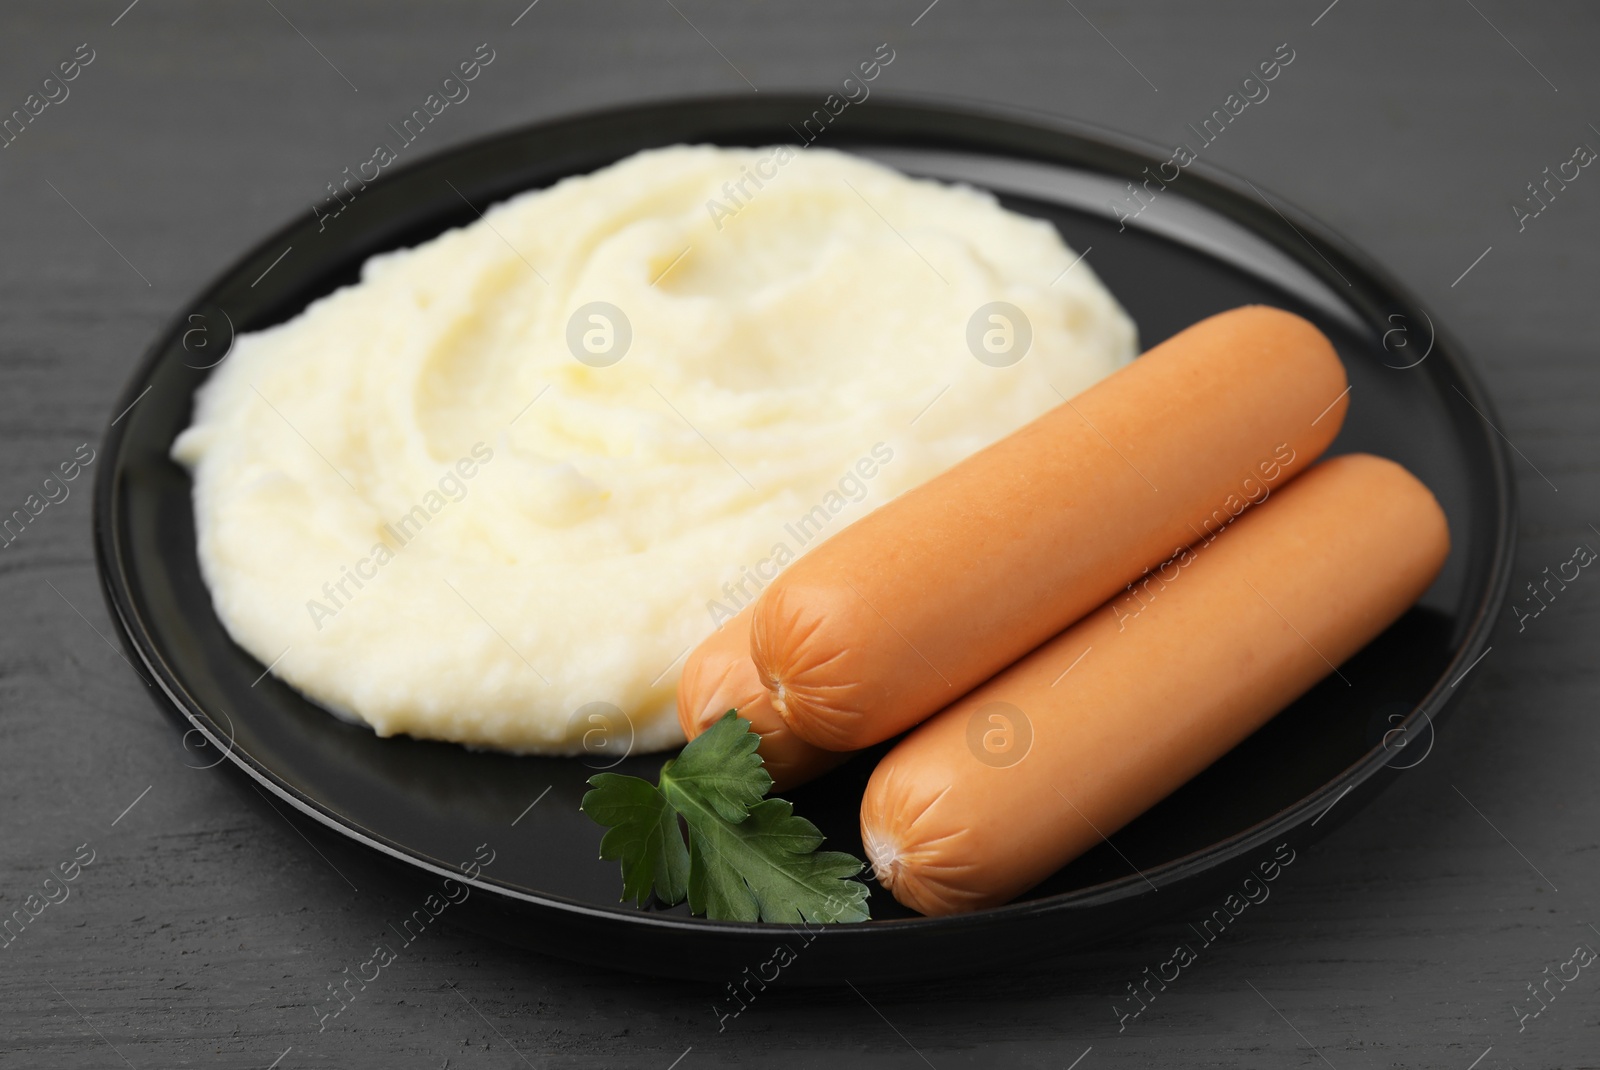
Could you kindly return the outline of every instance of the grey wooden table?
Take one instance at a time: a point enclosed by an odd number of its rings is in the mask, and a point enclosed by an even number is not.
[[[994,978],[904,989],[771,991],[719,1033],[710,990],[570,966],[444,928],[418,943],[324,1031],[311,1010],[399,908],[373,889],[352,892],[293,831],[195,763],[113,645],[90,554],[88,476],[0,553],[0,914],[22,907],[58,866],[77,876],[0,954],[0,1062],[15,1067],[418,1067],[811,1065],[1103,1067],[1119,1066],[1600,1067],[1600,962],[1535,1004],[1528,987],[1565,972],[1579,944],[1600,946],[1599,721],[1600,580],[1587,573],[1522,630],[1508,613],[1435,750],[1373,806],[1296,861],[1271,893],[1121,1032],[1111,1004],[1186,931],[1181,919],[1093,951]],[[1209,150],[1211,160],[1310,210],[1390,266],[1468,343],[1491,387],[1515,454],[1523,508],[1516,588],[1600,538],[1600,377],[1592,341],[1600,332],[1600,173],[1583,172],[1533,217],[1526,187],[1583,145],[1600,146],[1599,9],[1576,1],[1515,5],[1506,0],[1224,2],[1146,0],[739,3],[734,0],[338,5],[303,0],[10,2],[0,12],[0,115],[28,105],[39,114],[0,154],[0,514],[19,506],[84,442],[95,448],[134,359],[169,315],[239,251],[325,195],[324,186],[482,41],[498,59],[427,135],[436,150],[512,125],[598,106],[696,93],[826,89],[878,41],[897,49],[880,90],[1029,107],[1171,142],[1284,42],[1297,57],[1262,105]],[[64,62],[73,79],[45,85]]]

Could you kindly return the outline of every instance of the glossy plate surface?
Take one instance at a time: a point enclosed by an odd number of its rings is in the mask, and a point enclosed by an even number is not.
[[[1352,382],[1350,413],[1332,452],[1371,451],[1401,461],[1433,489],[1449,516],[1455,548],[1443,574],[1419,606],[1342,669],[1349,681],[1321,685],[1176,794],[1013,905],[956,919],[919,919],[875,887],[872,922],[809,935],[774,926],[719,923],[620,904],[617,865],[596,859],[601,831],[577,807],[599,760],[518,758],[373,733],[337,720],[280,683],[226,637],[198,572],[188,476],[166,454],[190,416],[193,394],[237,332],[279,323],[330,290],[354,281],[363,260],[474,220],[474,208],[602,166],[644,148],[682,142],[758,145],[789,142],[816,101],[763,95],[759,100],[698,100],[606,112],[520,130],[424,160],[371,184],[333,221],[303,217],[252,251],[180,312],[147,354],[114,412],[96,485],[96,550],[112,615],[159,701],[180,719],[193,764],[229,770],[304,832],[342,873],[422,903],[473,856],[494,857],[448,917],[513,943],[615,967],[724,981],[769,959],[778,942],[805,948],[784,974],[793,981],[908,979],[980,969],[1080,946],[1193,905],[1209,909],[1282,843],[1299,850],[1377,793],[1400,770],[1424,759],[1455,679],[1478,657],[1508,581],[1515,512],[1503,448],[1487,423],[1494,413],[1457,345],[1424,307],[1333,234],[1247,183],[1195,163],[1123,227],[1108,204],[1125,204],[1127,181],[1171,155],[1063,122],[875,100],[844,113],[816,144],[872,156],[909,172],[991,188],[1012,208],[1053,222],[1135,318],[1145,348],[1210,314],[1248,302],[1275,304],[1311,318],[1334,340]],[[788,796],[836,848],[862,855],[856,816],[872,755]],[[615,771],[654,778],[664,756],[627,758]]]

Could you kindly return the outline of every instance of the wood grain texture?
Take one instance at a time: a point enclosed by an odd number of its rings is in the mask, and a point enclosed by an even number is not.
[[[1120,1033],[1111,1004],[1189,932],[1181,920],[1073,957],[995,977],[902,989],[770,991],[720,1032],[710,989],[564,965],[445,928],[416,943],[324,1031],[311,1008],[408,906],[351,886],[256,799],[198,763],[115,648],[91,560],[87,478],[0,554],[0,912],[13,910],[85,842],[96,859],[0,956],[0,1065],[20,1067],[646,1067],[883,1065],[1058,1067],[1179,1067],[1555,1067],[1599,1066],[1597,964],[1518,1032],[1526,985],[1600,935],[1599,697],[1600,579],[1587,574],[1521,634],[1508,614],[1433,752],[1379,801],[1298,860],[1253,908]],[[697,93],[829,89],[881,40],[898,51],[877,92],[997,102],[1078,117],[1164,143],[1207,113],[1283,41],[1297,60],[1208,157],[1320,216],[1406,280],[1478,359],[1515,446],[1523,512],[1517,587],[1600,536],[1600,377],[1593,340],[1600,335],[1600,175],[1586,172],[1520,233],[1509,204],[1580,141],[1600,147],[1600,84],[1592,59],[1600,12],[1582,3],[1283,4],[1165,0],[910,4],[676,2],[583,3],[524,0],[482,5],[142,2],[68,5],[31,0],[0,11],[0,112],[10,112],[82,42],[96,51],[70,91],[0,155],[0,513],[16,508],[80,442],[96,444],[137,355],[185,299],[242,250],[310,203],[481,41],[498,60],[428,133],[433,151],[515,124],[610,104]]]

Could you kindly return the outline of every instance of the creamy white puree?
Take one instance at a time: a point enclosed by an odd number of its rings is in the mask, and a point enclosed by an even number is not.
[[[801,547],[793,532],[834,531],[1048,409],[1132,358],[1134,327],[1088,267],[1049,225],[1002,209],[987,193],[920,180],[830,150],[676,148],[647,152],[490,208],[482,221],[366,263],[360,282],[322,299],[285,324],[241,337],[198,394],[194,424],[175,441],[172,455],[192,469],[200,563],[220,618],[236,642],[315,702],[377,730],[523,752],[576,753],[593,724],[573,712],[607,702],[628,714],[636,752],[680,743],[673,696],[684,653]],[[1023,309],[1033,333],[1027,356],[1009,367],[980,362],[968,346],[970,317],[997,300]],[[623,359],[602,368],[576,359],[567,338],[574,311],[596,301],[622,310],[632,335]],[[601,351],[624,331],[584,317],[579,336]]]

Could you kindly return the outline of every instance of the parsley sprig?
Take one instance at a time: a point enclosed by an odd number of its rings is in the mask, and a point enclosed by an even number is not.
[[[757,751],[760,737],[732,709],[663,766],[658,783],[607,772],[592,777],[580,808],[608,830],[602,839],[600,857],[621,861],[624,898],[646,905],[652,893],[669,905],[688,899],[691,912],[720,920],[828,923],[868,920],[867,886],[853,879],[864,864],[847,853],[817,850],[825,839],[813,823],[795,815],[789,801],[764,797],[773,784]],[[687,844],[679,827],[679,818],[688,829]]]

